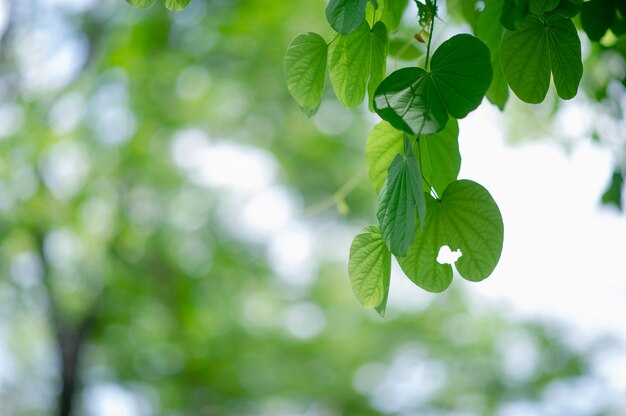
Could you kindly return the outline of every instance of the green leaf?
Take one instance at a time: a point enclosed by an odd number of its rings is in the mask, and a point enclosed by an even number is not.
[[[389,56],[390,56],[396,59],[405,61],[414,60],[420,57],[422,53],[414,44],[414,39],[395,38],[390,40],[389,47]]]
[[[501,24],[507,29],[513,31],[517,30],[517,23],[522,20],[528,15],[529,9],[529,5],[528,0],[504,0],[500,20]]]
[[[501,52],[501,63],[504,74],[511,88],[519,98],[528,103],[537,103],[542,102],[549,88],[550,74],[552,72],[558,95],[565,100],[575,97],[582,75],[581,46],[573,21],[559,14],[548,17],[544,22],[536,16],[530,15],[520,23],[517,31],[505,33],[502,41]]]
[[[348,108],[354,108],[360,104],[364,98],[369,75],[371,62],[372,40],[371,32],[367,23],[364,20],[360,27],[347,36],[339,35],[337,39],[330,45],[329,52],[329,67],[330,79],[337,97],[342,104]]]
[[[426,181],[434,188],[438,195],[441,195],[449,184],[457,179],[461,165],[461,156],[458,142],[459,130],[458,123],[455,119],[451,119],[444,130],[434,134],[422,136],[419,139],[416,153],[416,157],[420,163],[422,173]]]
[[[381,22],[377,22],[371,30],[371,53],[369,79],[368,85],[369,105],[370,111],[373,111],[373,102],[375,91],[386,75],[386,59],[388,52],[389,44],[386,26]]]
[[[398,256],[404,256],[413,241],[415,229],[415,215],[417,206],[419,217],[424,217],[426,213],[425,203],[423,197],[422,179],[419,164],[411,150],[411,142],[409,137],[405,136],[404,140],[405,158],[401,153],[397,154],[389,167],[387,177],[379,196],[377,217],[379,221],[383,239],[391,252]]]
[[[156,0],[128,0],[126,1],[134,7],[141,9],[145,9],[149,8],[155,4]]]
[[[383,310],[378,312],[383,316],[389,289],[390,279],[391,255],[384,243],[378,226],[367,226],[354,239],[350,248],[348,271],[353,291],[356,297],[364,307],[378,307]]]
[[[417,159],[420,165],[421,172],[425,180],[432,185],[437,193],[441,194],[449,183],[456,180],[460,169],[461,159],[458,143],[459,128],[456,120],[452,119],[447,125],[445,129],[435,134],[421,136],[414,150]],[[387,122],[383,121],[374,127],[369,136],[366,147],[366,165],[369,176],[377,192],[382,188],[387,176],[387,170],[396,155],[403,152],[403,132],[396,129]],[[427,188],[427,182],[423,186]]]
[[[612,0],[591,0],[582,4],[581,9],[581,22],[583,29],[587,34],[590,40],[595,41],[599,41],[610,27],[615,17],[615,2]]]
[[[190,1],[191,0],[164,0],[165,6],[168,9],[172,11],[179,11],[185,9],[188,5]]]
[[[612,176],[611,181],[608,187],[604,193],[601,198],[601,202],[606,205],[613,205],[622,211],[622,190],[624,182],[624,178],[623,174],[619,171],[615,171]]]
[[[334,30],[343,35],[348,35],[358,28],[365,20],[365,12],[368,0],[330,0],[326,9],[326,16],[329,23]]]
[[[379,193],[385,182],[387,175],[387,171],[391,163],[398,153],[403,152],[403,132],[395,128],[386,121],[382,121],[374,127],[368,138],[366,146],[366,165],[369,176],[377,193]]]
[[[433,54],[430,73],[420,68],[405,68],[395,71],[381,83],[375,94],[374,107],[377,113],[395,127],[410,134],[432,134],[445,128],[449,114],[456,118],[462,118],[479,105],[491,82],[492,74],[488,49],[482,41],[470,35],[461,34],[446,40]]]
[[[451,183],[438,201],[428,195],[426,199],[427,207],[426,224],[423,231],[416,230],[414,241],[406,257],[398,259],[400,265],[409,278],[419,286],[429,291],[438,292],[445,290],[450,284],[452,277],[451,266],[437,263],[437,257],[441,247],[446,244],[453,250],[461,249],[462,255],[455,264],[460,275],[468,281],[481,281],[492,273],[500,258],[503,244],[504,230],[501,214],[495,202],[487,190],[476,182],[465,180],[460,180]]]
[[[293,40],[288,49],[285,56],[284,64],[288,90],[298,104],[309,117],[315,114],[320,103],[324,87],[324,82],[326,70],[327,56],[327,45],[324,39],[318,34],[309,32],[298,36]]]
[[[581,6],[580,1],[572,0],[561,0],[558,6],[554,9],[548,12],[544,13],[544,17],[549,17],[553,15],[560,14],[567,17],[572,18],[576,16],[580,12]]]
[[[380,84],[375,93],[374,102],[374,108],[378,115],[396,128],[411,134],[429,134],[443,129],[447,123],[448,115],[445,105],[436,90],[435,86],[429,73],[420,68],[402,68],[392,73]]]
[[[436,293],[444,291],[449,286],[452,281],[453,274],[451,265],[437,263],[437,258],[440,248],[447,243],[441,224],[443,221],[442,217],[442,212],[439,207],[440,204],[431,196],[426,194],[426,212],[425,225],[423,230],[416,230],[414,241],[405,257],[397,257],[398,262],[407,277],[417,285],[425,290]]]
[[[384,5],[383,11],[382,20],[389,32],[395,32],[399,26],[408,2],[408,0],[385,0]]]
[[[476,36],[486,44],[490,51],[490,60],[493,71],[493,78],[489,88],[486,93],[487,99],[493,104],[498,106],[502,111],[508,98],[508,85],[504,76],[500,63],[500,47],[503,35],[503,30],[499,22],[499,17],[502,12],[502,2],[495,0],[486,0],[484,10],[478,15],[477,22]]]
[[[544,12],[550,11],[556,8],[559,4],[559,0],[529,0],[529,8],[531,12],[539,16],[543,15]]]

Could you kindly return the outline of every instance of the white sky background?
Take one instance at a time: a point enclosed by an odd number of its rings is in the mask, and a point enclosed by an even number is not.
[[[506,301],[517,311],[533,315],[548,315],[568,322],[588,335],[597,335],[605,330],[619,335],[626,341],[626,272],[623,261],[626,250],[626,217],[614,209],[601,206],[598,200],[606,187],[613,168],[612,156],[608,149],[592,144],[589,140],[576,145],[570,155],[558,144],[542,141],[513,146],[505,143],[502,130],[494,121],[501,120],[494,107],[483,105],[480,109],[461,122],[460,144],[463,161],[460,177],[474,180],[484,185],[492,194],[501,209],[505,226],[505,242],[501,260],[492,276],[480,283],[465,285],[476,295],[498,301]]]

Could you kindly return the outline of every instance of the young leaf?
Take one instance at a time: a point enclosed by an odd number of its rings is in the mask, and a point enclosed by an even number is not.
[[[191,0],[164,0],[165,6],[168,9],[172,11],[179,11],[185,9],[188,5],[190,1]]]
[[[330,0],[326,9],[326,16],[329,23],[334,30],[343,35],[348,35],[358,28],[365,20],[365,12],[368,0]]]
[[[376,112],[395,127],[410,134],[432,134],[445,128],[449,114],[456,118],[462,118],[479,105],[491,82],[492,74],[488,48],[478,38],[462,33],[447,40],[433,54],[430,73],[420,68],[404,68],[394,72],[382,82],[376,91],[374,105]]]
[[[433,187],[438,194],[442,193],[448,184],[456,179],[460,170],[461,160],[458,143],[459,128],[456,120],[452,118],[445,129],[435,134],[419,136],[418,145],[414,149],[415,156],[419,162],[422,175]],[[381,189],[386,179],[388,167],[393,160],[396,154],[403,152],[403,132],[396,129],[387,122],[382,120],[371,132],[366,145],[366,165],[369,176],[377,192]],[[424,183],[426,189],[428,185]]]
[[[477,21],[476,36],[486,44],[490,52],[490,60],[493,71],[493,78],[489,88],[486,93],[487,99],[493,104],[498,106],[502,111],[508,98],[508,85],[504,76],[500,63],[500,47],[503,35],[503,30],[498,19],[502,12],[502,2],[495,0],[485,0],[485,6],[482,12],[478,15]]]
[[[575,97],[582,75],[581,46],[573,21],[561,15],[557,14],[549,17],[544,21],[535,16],[530,15],[520,23],[517,31],[505,33],[502,41],[501,52],[501,62],[503,71],[510,86],[517,96],[524,101],[530,103],[538,103],[543,101],[548,90],[551,71],[553,76],[558,95],[565,100]]]
[[[364,98],[370,70],[372,46],[372,36],[368,24],[363,20],[362,24],[354,31],[348,35],[339,35],[337,39],[330,45],[329,52],[329,70],[331,82],[338,99],[342,104],[348,108],[354,108],[360,104]]]
[[[368,87],[369,105],[370,111],[373,111],[373,102],[375,91],[378,86],[384,78],[386,73],[386,58],[388,53],[389,43],[386,26],[381,22],[377,22],[371,30],[371,53],[369,78]]]
[[[397,256],[404,256],[413,241],[415,230],[415,220],[416,198],[414,194],[413,180],[410,173],[407,161],[401,154],[397,154],[388,171],[387,178],[379,195],[377,217],[379,221],[383,239],[391,252]]]
[[[155,4],[156,0],[128,0],[126,1],[134,7],[141,9],[145,9],[149,8]]]
[[[405,258],[398,258],[400,265],[409,278],[418,285],[428,291],[439,292],[446,289],[451,282],[452,272],[448,265],[441,265],[436,261],[441,246],[448,245],[452,250],[461,249],[462,255],[455,264],[460,275],[467,280],[478,281],[485,279],[492,273],[499,260],[502,251],[504,231],[501,214],[495,202],[487,190],[476,182],[465,180],[460,180],[451,183],[438,201],[428,195],[426,200],[427,204],[426,226],[423,231],[416,230],[414,241]]]
[[[320,103],[324,87],[324,82],[326,70],[327,56],[327,45],[324,39],[318,34],[309,32],[298,36],[293,40],[288,49],[285,56],[284,64],[288,90],[295,100],[301,107],[304,113],[310,117],[315,114]]]
[[[384,311],[390,283],[390,277],[391,255],[384,243],[378,226],[368,226],[363,229],[354,239],[351,245],[348,269],[353,291],[356,297],[364,307],[377,307],[381,309],[380,314],[384,316]]]

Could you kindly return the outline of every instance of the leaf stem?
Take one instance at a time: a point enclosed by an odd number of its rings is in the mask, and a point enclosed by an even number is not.
[[[436,15],[434,14],[431,18],[431,27],[428,40],[427,47],[427,51],[425,63],[425,70],[429,71],[429,63],[431,44],[434,30],[434,26]],[[436,14],[437,6],[437,0],[434,0],[433,6],[433,10]]]

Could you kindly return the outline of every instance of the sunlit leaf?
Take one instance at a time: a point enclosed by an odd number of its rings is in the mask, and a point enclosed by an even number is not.
[[[446,244],[453,250],[460,249],[462,254],[455,264],[460,276],[471,281],[481,281],[492,273],[500,258],[503,244],[504,229],[501,215],[497,205],[487,190],[477,183],[467,180],[460,180],[451,183],[446,189],[440,199],[436,200],[427,194],[427,206],[426,223],[423,230],[416,229],[414,241],[405,257],[399,257],[398,262],[409,278],[419,286],[431,292],[439,292],[445,290],[450,284],[452,277],[451,266],[437,263],[437,257],[441,247]]]
[[[554,78],[554,82],[559,96],[564,99],[569,99],[575,97],[582,75],[581,47],[574,23],[563,15],[554,15],[543,21],[535,16],[531,15],[519,24],[518,30],[505,33],[502,43],[501,52],[501,62],[503,71],[510,86],[517,96],[524,101],[530,103],[538,103],[543,101],[548,90],[551,71]]]
[[[376,91],[374,106],[377,113],[395,127],[410,134],[432,134],[445,128],[449,114],[456,118],[462,118],[479,105],[491,82],[492,72],[489,60],[489,50],[482,41],[470,35],[461,34],[446,40],[433,54],[430,73],[420,68],[404,68],[396,71],[384,80]]]
[[[303,109],[306,115],[310,116],[316,113],[320,103],[324,87],[324,82],[326,70],[327,56],[327,45],[324,39],[318,34],[309,32],[298,36],[291,43],[286,53],[284,62],[285,74],[288,89],[290,93],[296,101]]]
[[[126,1],[134,7],[141,9],[146,9],[154,5],[156,1],[157,0],[128,0]]]
[[[382,307],[382,315],[383,315],[389,288],[390,278],[391,255],[384,243],[378,226],[367,226],[354,239],[351,245],[348,269],[353,291],[356,297],[364,307]]]
[[[365,20],[365,12],[368,0],[330,0],[326,9],[326,16],[329,23],[334,30],[343,35],[348,35],[358,28]]]
[[[185,9],[188,5],[190,1],[191,0],[164,0],[165,6],[168,9],[174,11],[179,11]]]

